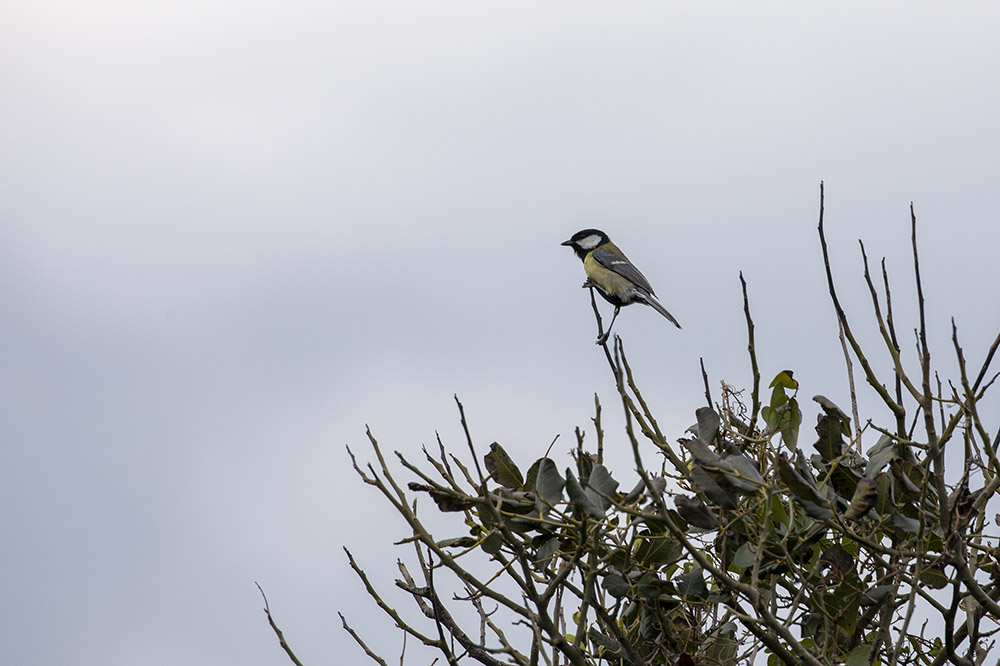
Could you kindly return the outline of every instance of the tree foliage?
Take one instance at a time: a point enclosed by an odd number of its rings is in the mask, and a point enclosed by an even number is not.
[[[411,597],[421,615],[408,620],[382,596],[349,552],[349,562],[376,603],[405,635],[439,651],[446,663],[644,666],[656,664],[864,664],[979,665],[988,657],[1000,617],[1000,574],[997,525],[987,516],[987,505],[1000,486],[997,434],[979,417],[999,335],[974,373],[967,366],[954,324],[952,344],[960,375],[945,383],[933,372],[927,338],[914,215],[911,207],[913,258],[918,310],[916,370],[906,369],[896,334],[887,272],[876,287],[862,248],[875,322],[893,371],[887,382],[876,375],[839,302],[827,253],[821,200],[819,231],[830,293],[850,369],[856,363],[865,382],[891,414],[890,424],[859,423],[852,379],[852,416],[820,394],[814,437],[801,429],[800,386],[790,370],[779,373],[761,393],[746,282],[743,290],[753,382],[748,395],[723,383],[718,396],[700,408],[691,427],[673,442],[664,434],[637,385],[620,338],[602,345],[625,415],[625,433],[634,457],[634,479],[616,479],[605,465],[600,403],[595,399],[594,448],[589,450],[580,429],[571,462],[552,458],[515,462],[498,442],[483,451],[472,440],[459,402],[468,454],[449,452],[441,442],[418,463],[395,454],[410,480],[403,484],[369,431],[373,463],[353,463],[362,480],[377,489],[410,526],[415,565],[401,563],[397,586]],[[433,534],[417,512],[417,496],[432,500],[420,509],[455,515],[449,535]],[[344,620],[345,627],[373,660],[386,663]]]

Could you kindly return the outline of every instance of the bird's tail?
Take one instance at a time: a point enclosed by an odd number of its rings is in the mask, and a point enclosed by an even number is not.
[[[647,294],[641,294],[644,301],[680,329],[682,327],[677,321],[654,296]]]

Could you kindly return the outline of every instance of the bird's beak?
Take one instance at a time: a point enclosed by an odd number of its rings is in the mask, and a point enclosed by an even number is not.
[[[572,246],[573,244],[574,243],[570,240],[568,240],[561,243],[562,246]]]

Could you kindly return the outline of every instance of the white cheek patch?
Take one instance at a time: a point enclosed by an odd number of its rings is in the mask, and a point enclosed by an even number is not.
[[[579,240],[578,245],[583,249],[588,251],[593,249],[598,246],[601,242],[601,236],[593,234]]]

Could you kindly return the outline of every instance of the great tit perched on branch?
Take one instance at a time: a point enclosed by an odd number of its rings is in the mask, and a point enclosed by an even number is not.
[[[606,340],[622,306],[637,302],[649,305],[679,328],[680,324],[658,301],[648,281],[617,246],[613,244],[605,232],[595,229],[586,229],[578,232],[561,244],[572,248],[582,261],[588,279],[582,286],[596,288],[602,297],[616,307],[607,331],[598,341],[598,345]]]

